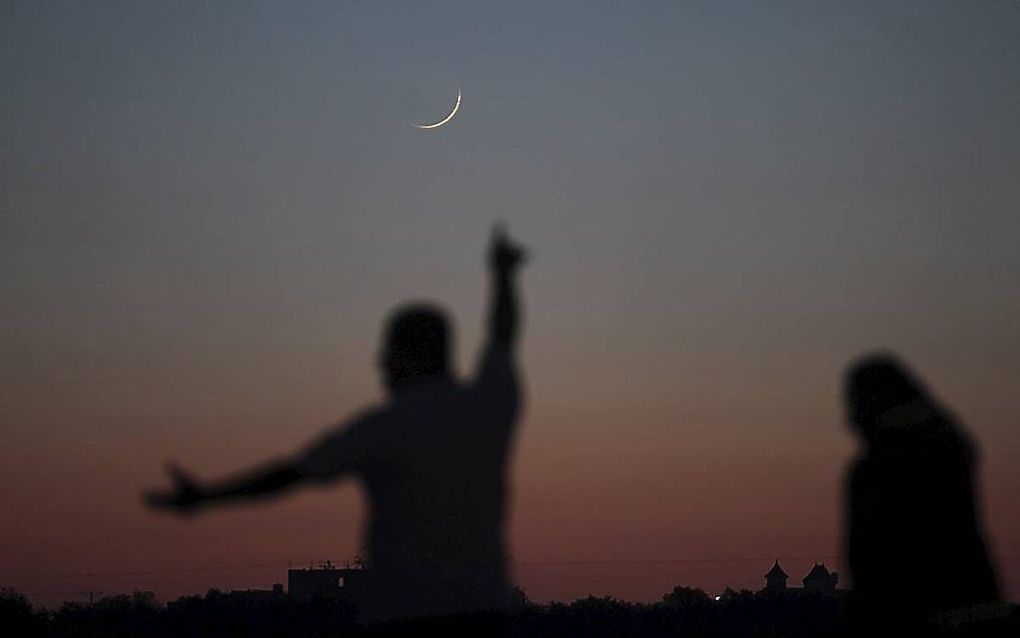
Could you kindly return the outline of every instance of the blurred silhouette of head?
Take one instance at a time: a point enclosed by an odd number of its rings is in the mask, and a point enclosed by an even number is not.
[[[394,311],[387,323],[384,346],[380,358],[380,363],[387,387],[392,393],[412,383],[431,377],[444,376],[449,372],[449,323],[444,312],[433,304],[417,303],[401,307]]]
[[[847,371],[845,388],[848,418],[851,424],[868,439],[874,434],[881,418],[895,408],[920,400],[928,401],[928,395],[923,385],[897,357],[887,353],[878,353],[865,356],[857,360]]]

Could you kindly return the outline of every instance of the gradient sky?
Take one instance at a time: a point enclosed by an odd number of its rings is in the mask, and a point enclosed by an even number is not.
[[[165,483],[161,464],[172,458],[208,478],[299,448],[326,426],[382,397],[374,361],[382,319],[398,300],[432,297],[456,315],[460,369],[467,372],[480,339],[485,289],[482,253],[492,221],[503,218],[534,255],[523,277],[526,312],[523,355],[528,404],[515,457],[511,539],[518,582],[538,601],[594,594],[653,601],[675,585],[757,588],[775,556],[798,581],[816,558],[839,569],[839,480],[855,448],[839,405],[841,373],[851,359],[874,348],[893,348],[911,363],[980,440],[985,514],[1008,594],[1020,598],[1020,212],[1020,5],[1013,0],[872,2],[468,2],[147,3],[3,2],[0,35],[0,580],[47,604],[88,591],[154,590],[163,598],[212,588],[266,587],[285,578],[286,563],[350,557],[357,545],[363,510],[355,482],[250,509],[232,508],[185,521],[142,509],[140,490]],[[445,115],[460,87],[462,110],[448,126],[426,133],[408,125]]]

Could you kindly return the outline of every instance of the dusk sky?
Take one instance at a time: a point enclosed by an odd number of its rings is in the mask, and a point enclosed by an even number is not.
[[[0,15],[0,581],[51,605],[84,591],[154,590],[159,597],[285,582],[288,562],[349,558],[357,549],[363,514],[359,484],[351,481],[262,505],[210,511],[188,520],[144,509],[141,490],[167,484],[162,465],[171,458],[209,479],[300,449],[323,429],[384,397],[375,362],[383,319],[400,300],[435,299],[455,316],[459,372],[469,374],[481,338],[487,281],[482,258],[492,223],[503,219],[533,257],[522,274],[526,407],[514,456],[510,535],[516,580],[535,600],[569,600],[589,594],[653,601],[675,586],[759,588],[777,556],[797,584],[816,559],[839,571],[840,485],[856,446],[840,405],[843,370],[853,358],[877,348],[899,352],[973,433],[981,447],[980,483],[991,548],[1010,599],[1020,597],[1020,1],[465,2],[2,2]],[[411,127],[449,113],[459,88],[464,100],[454,120],[430,132]]]

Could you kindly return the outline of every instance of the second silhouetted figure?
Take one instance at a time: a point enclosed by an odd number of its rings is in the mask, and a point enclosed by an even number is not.
[[[955,418],[931,396],[919,380],[896,357],[875,354],[857,361],[846,374],[846,397],[849,420],[863,442],[862,451],[851,467],[846,479],[845,551],[855,596],[854,617],[859,633],[883,630],[916,636],[940,622],[939,617],[969,607],[998,600],[996,578],[986,548],[974,478],[978,455],[976,445]]]

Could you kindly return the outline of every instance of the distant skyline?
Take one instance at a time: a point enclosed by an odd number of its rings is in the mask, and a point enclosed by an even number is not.
[[[281,583],[287,591],[288,572],[292,570],[333,568],[338,569],[358,569],[357,557],[346,560],[321,559],[296,562],[289,561],[277,578],[271,582],[236,584],[230,587],[209,586],[184,593],[180,595],[202,595],[213,588],[223,591],[268,590]],[[146,590],[138,587],[109,591],[94,589],[83,589],[63,591],[25,591],[14,587],[22,593],[26,593],[39,604],[52,607],[68,600],[86,600],[93,601],[106,596],[112,596]],[[73,575],[65,574],[60,577],[88,578],[99,579],[163,575],[182,572],[197,573],[212,573],[228,571],[250,572],[256,570],[263,571],[280,567],[270,562],[259,564],[224,566],[212,566],[205,569],[161,570],[147,572],[143,570],[135,572]],[[526,562],[520,566],[564,566],[584,564],[647,566],[669,564],[676,565],[701,562],[718,562],[759,566],[761,559],[746,559],[718,560],[711,559],[627,561],[548,561]],[[826,560],[810,560],[802,573],[794,571],[789,577],[788,588],[799,588],[804,578],[818,565],[829,567]],[[763,572],[755,585],[726,586],[718,590],[707,590],[708,595],[721,595],[725,589],[759,591],[765,588],[767,575]],[[806,560],[800,556],[788,560],[776,558],[769,564],[771,573],[772,564],[778,563],[784,569],[783,565],[800,564]],[[690,586],[685,583],[676,583],[661,593],[665,595],[676,586]],[[651,597],[646,600],[629,602],[655,602],[661,599],[661,595]],[[837,580],[835,589],[845,590],[845,584]],[[749,569],[747,576],[756,570]],[[834,569],[829,571],[834,574],[839,574]],[[162,601],[166,602],[175,598],[171,597]]]
[[[533,254],[522,280],[525,410],[514,461],[509,539],[518,583],[537,601],[606,595],[653,601],[679,583],[707,590],[756,588],[776,557],[794,575],[821,559],[840,573],[841,479],[856,447],[840,405],[843,366],[875,348],[895,350],[918,371],[979,442],[983,515],[1007,596],[1020,599],[1020,289],[1020,4],[1011,0],[781,1],[491,3],[163,3],[5,3],[0,32],[0,427],[0,584],[28,592],[153,590],[159,596],[271,585],[291,560],[353,556],[364,514],[352,482],[267,504],[177,519],[144,510],[140,491],[162,483],[163,462],[175,458],[207,478],[301,447],[326,427],[383,397],[375,364],[383,318],[398,300],[435,299],[455,318],[458,369],[468,371],[479,346],[486,287],[483,252],[489,227],[501,218]],[[430,132],[410,126],[448,112],[459,86],[464,98],[454,121]]]

